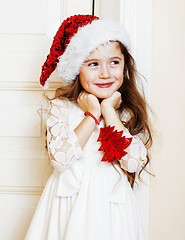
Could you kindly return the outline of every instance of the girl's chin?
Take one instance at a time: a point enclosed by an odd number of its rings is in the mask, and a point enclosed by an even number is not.
[[[100,94],[96,94],[96,97],[100,99],[105,99],[111,97],[113,93],[111,91],[110,93]]]
[[[96,96],[97,98],[102,100],[105,99],[109,98],[111,95],[107,95],[105,96]]]
[[[105,99],[111,97],[114,92],[113,90],[111,91],[97,91],[99,92],[95,91],[89,91],[89,93],[93,94],[95,96],[99,99]]]

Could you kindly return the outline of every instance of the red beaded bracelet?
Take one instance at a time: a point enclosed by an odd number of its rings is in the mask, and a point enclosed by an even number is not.
[[[84,114],[85,116],[88,115],[93,118],[96,124],[99,125],[101,120],[101,118],[99,122],[96,117],[92,114],[90,112],[86,111]]]

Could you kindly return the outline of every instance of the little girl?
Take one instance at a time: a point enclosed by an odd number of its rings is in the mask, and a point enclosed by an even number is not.
[[[92,15],[75,15],[65,20],[60,27],[54,39],[48,56],[42,68],[40,83],[44,87],[49,84],[47,80],[56,67],[59,77],[65,82],[65,86],[57,89],[55,98],[50,101],[47,124],[47,144],[49,156],[54,170],[47,183],[26,236],[26,240],[140,240],[144,240],[148,238],[144,232],[133,190],[135,179],[145,168],[149,161],[148,150],[152,140],[149,126],[145,99],[140,94],[136,86],[136,78],[137,74],[134,61],[130,53],[130,44],[124,28],[115,22],[102,20]]]

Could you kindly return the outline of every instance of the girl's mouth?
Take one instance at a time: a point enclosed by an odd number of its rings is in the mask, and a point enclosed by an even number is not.
[[[96,86],[98,86],[100,88],[110,88],[108,87],[112,86],[113,82],[109,82],[111,83],[106,83],[96,84]]]

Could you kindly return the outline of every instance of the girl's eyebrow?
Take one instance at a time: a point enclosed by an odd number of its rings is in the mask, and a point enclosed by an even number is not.
[[[111,59],[115,59],[116,58],[120,60],[124,59],[122,58],[124,57],[115,56],[110,58]]]
[[[91,58],[93,59],[88,59],[84,62],[87,63],[93,61],[99,61],[101,59]],[[122,57],[116,56],[114,56],[108,59],[111,59],[109,60],[113,59],[117,59],[122,60]]]
[[[87,63],[93,61],[98,61],[100,59],[88,59],[84,61],[86,62],[84,63]]]

